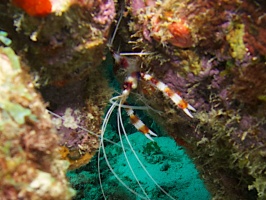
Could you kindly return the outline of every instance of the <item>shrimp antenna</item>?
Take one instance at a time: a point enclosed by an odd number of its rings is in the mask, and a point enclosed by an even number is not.
[[[120,53],[120,56],[141,56],[154,54],[154,52],[123,52],[125,53]]]
[[[171,199],[174,200],[176,199],[173,197],[162,188],[156,181],[148,171],[141,161],[136,152],[133,148],[130,141],[128,137],[125,129],[124,126],[121,126],[123,132],[126,140],[131,150],[131,151],[134,155],[140,165],[147,175],[158,188],[166,195]],[[119,116],[119,118],[120,124],[124,124],[123,123],[121,112],[118,112]],[[120,108],[121,110],[121,107]]]
[[[98,165],[97,163],[98,169],[98,176],[100,184],[100,186],[104,199],[107,199],[105,194],[104,191],[101,178],[100,167],[100,158],[101,150],[102,150],[104,157],[105,160],[108,167],[117,180],[127,189],[132,193],[142,199],[146,199],[147,198],[139,194],[133,190],[124,182],[120,179],[118,175],[114,170],[111,165],[108,159],[108,157],[105,150],[104,139],[104,134],[106,130],[107,125],[109,121],[110,117],[114,110],[117,105],[115,104],[112,104],[112,105],[107,112],[107,113],[104,119],[101,130],[101,137],[99,150],[98,155]],[[122,145],[123,151],[125,151],[124,145],[123,147]],[[117,101],[116,103],[119,101],[117,99]]]
[[[140,182],[135,173],[129,160],[125,150],[122,138],[121,127],[122,127],[123,132],[125,129],[123,123],[123,122],[124,121],[120,120],[121,114],[121,110],[122,100],[120,100],[118,108],[117,119],[117,123],[119,136],[122,148],[124,155],[125,158],[128,165],[130,169],[130,170],[139,186],[143,192],[147,199],[151,199],[148,196],[148,195],[143,187]]]
[[[91,131],[83,127],[84,126],[77,125],[77,127],[86,132],[90,134],[99,137],[97,138],[101,138],[101,135],[98,135],[98,134]],[[65,121],[65,120],[64,116],[60,116],[60,115],[53,112],[47,109],[47,112],[51,115],[64,121]],[[123,147],[118,144],[106,138],[103,138],[104,140],[108,142],[121,148]]]
[[[115,38],[117,32],[123,16],[124,11],[124,7],[122,4],[122,7],[120,11],[120,15],[115,28],[112,36],[110,41],[109,41],[107,45],[109,49],[110,48],[111,48],[113,44],[113,42]]]

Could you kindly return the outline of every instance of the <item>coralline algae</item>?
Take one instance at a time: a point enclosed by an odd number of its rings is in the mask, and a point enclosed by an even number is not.
[[[176,141],[182,143],[194,161],[214,199],[255,199],[264,200],[266,196],[265,156],[266,152],[266,120],[265,116],[266,106],[266,72],[265,62],[266,42],[265,38],[266,32],[265,2],[261,0],[252,1],[246,0],[217,0],[209,1],[193,0],[174,0],[154,1],[132,0],[128,1],[116,1],[116,8],[126,8],[113,45],[113,50],[119,49],[123,52],[150,52],[147,55],[133,58],[140,64],[138,66],[143,73],[147,72],[163,82],[173,90],[180,91],[184,99],[197,109],[193,120],[187,120],[185,115],[169,104],[172,104],[161,93],[142,84],[137,97],[144,101],[154,109],[159,109],[164,113],[159,116],[153,115],[153,120],[159,122]],[[12,42],[12,47],[29,66],[34,73],[40,87],[66,87],[71,88],[76,80],[89,80],[85,90],[87,93],[85,98],[80,109],[86,118],[86,127],[96,133],[100,132],[103,113],[104,108],[112,92],[108,91],[109,86],[103,84],[106,79],[96,68],[105,56],[105,51],[109,29],[115,15],[114,7],[114,1],[85,1],[75,0],[71,2],[79,2],[60,15],[50,14],[43,18],[38,18],[29,16],[21,10],[11,6],[10,1],[2,0],[0,7],[2,15],[1,28],[11,36]],[[76,157],[82,155],[79,150],[89,150],[87,140],[80,141],[81,133],[75,140],[66,141],[74,150],[74,154],[70,156],[76,164]],[[71,105],[57,105],[57,108],[68,108],[80,102],[76,101]],[[121,84],[127,75],[122,73]],[[67,99],[68,95],[62,95],[62,99]],[[26,2],[42,2],[30,0]]]

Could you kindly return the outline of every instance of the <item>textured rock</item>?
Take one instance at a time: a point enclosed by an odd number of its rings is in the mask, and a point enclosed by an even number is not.
[[[0,50],[0,136],[1,143],[0,156],[0,175],[1,181],[0,185],[1,189],[0,194],[1,199],[66,199],[71,199],[75,193],[69,186],[65,176],[65,173],[68,167],[68,162],[61,159],[59,152],[58,137],[52,124],[51,119],[45,108],[45,105],[40,95],[35,91],[30,77],[25,69],[21,65],[19,59],[14,53],[12,49],[7,47],[5,48],[1,47]]]

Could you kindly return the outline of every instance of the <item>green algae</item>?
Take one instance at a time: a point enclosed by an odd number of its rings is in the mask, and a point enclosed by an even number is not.
[[[231,56],[236,59],[238,60],[242,60],[246,54],[246,49],[243,38],[245,33],[245,25],[236,23],[237,24],[232,23],[231,27],[227,35],[226,34],[226,39],[229,43],[232,51],[231,52]]]
[[[161,153],[161,150],[159,145],[157,144],[159,143],[154,142],[150,142],[148,143],[147,143],[145,147],[143,149],[143,153],[148,155],[157,154]]]
[[[155,142],[151,142],[142,134],[137,132],[128,136],[131,143],[139,158],[145,167],[158,184],[168,192],[174,199],[189,200],[193,199],[204,200],[211,199],[211,196],[205,187],[203,182],[199,177],[199,175],[192,161],[186,154],[183,148],[176,145],[175,141],[168,137],[160,137],[154,138]],[[102,199],[101,189],[98,181],[97,160],[95,157],[88,165],[77,170],[68,172],[67,175],[72,185],[78,190],[76,199]],[[124,183],[140,194],[142,194],[142,192],[134,178],[126,161],[119,142],[118,145],[110,144],[106,144],[106,153],[111,166]],[[106,165],[104,158],[101,157],[101,176],[104,192],[108,199],[140,199],[126,190],[127,189],[117,181]],[[160,200],[169,199],[163,192],[161,192],[145,172],[140,165],[126,142],[124,137],[123,141],[128,159],[142,186],[147,193],[150,199],[156,199]],[[108,130],[106,134],[110,133],[114,135],[113,131]]]
[[[266,102],[266,95],[258,95],[258,99],[262,101]]]
[[[19,60],[19,58],[17,57],[12,49],[8,47],[4,48],[1,48],[0,51],[2,53],[1,70],[6,73],[5,77],[3,73],[0,77],[1,89],[4,92],[8,92],[12,95],[15,93],[19,96],[28,100],[32,100],[33,98],[27,89],[21,85],[14,84],[14,80],[17,79],[17,75],[22,72],[21,71]],[[8,115],[13,119],[14,119],[16,123],[20,124],[24,124],[25,122],[25,118],[28,117],[32,120],[36,120],[37,118],[36,116],[32,114],[31,110],[28,108],[26,108],[19,104],[14,102],[10,101],[11,96],[10,98],[8,95],[2,95],[0,101],[0,108],[7,114],[5,118],[6,119],[10,119],[6,117]],[[9,66],[6,62],[7,58],[10,63],[10,65]],[[5,123],[4,122],[3,120],[1,124]]]
[[[9,114],[16,122],[16,123],[20,124],[24,124],[25,123],[25,119],[26,117],[30,117],[30,118],[35,120],[36,118],[36,116],[34,115],[32,115],[31,110],[23,107],[21,105],[17,104],[7,101],[1,102],[0,100],[0,108],[4,110],[9,113]]]
[[[6,36],[8,36],[7,32],[3,31],[0,31],[0,43],[1,41],[4,45],[8,46],[11,45],[12,41],[13,40],[11,40]]]

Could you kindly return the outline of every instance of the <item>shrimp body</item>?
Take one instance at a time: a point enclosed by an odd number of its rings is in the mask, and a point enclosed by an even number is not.
[[[194,111],[196,111],[194,107],[193,107],[189,104],[177,93],[172,90],[164,83],[163,82],[156,79],[152,76],[146,73],[140,73],[143,80],[150,82],[153,85],[165,95],[163,96],[165,96],[171,99],[174,104],[185,112],[189,117],[193,118],[193,116],[190,112],[189,110]]]

